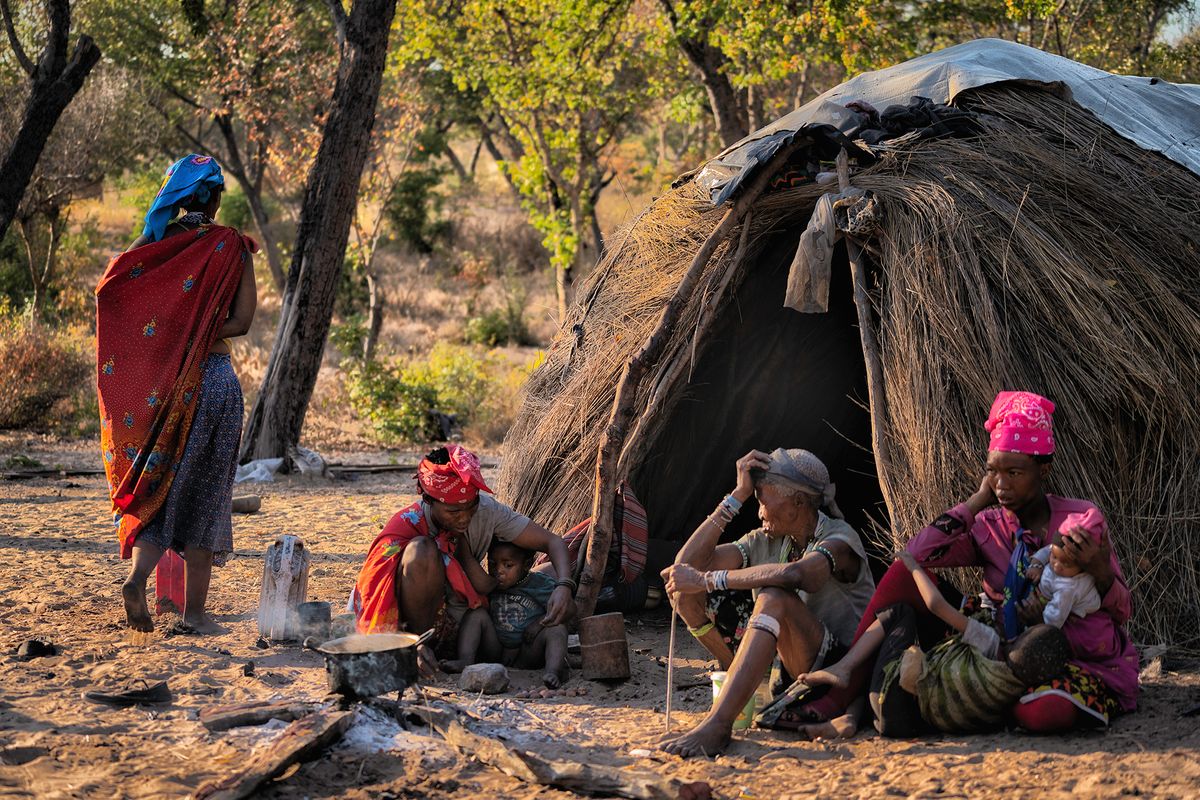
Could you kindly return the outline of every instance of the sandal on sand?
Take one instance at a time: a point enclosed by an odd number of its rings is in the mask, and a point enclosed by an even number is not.
[[[82,699],[90,701],[120,707],[149,704],[171,703],[172,694],[165,680],[152,684],[143,679],[135,679],[110,690],[90,690],[83,692]]]
[[[754,722],[757,727],[773,729],[794,730],[808,724],[826,721],[807,710],[807,704],[824,696],[830,690],[828,685],[820,685],[811,687],[797,679],[782,693],[777,696],[756,714]]]

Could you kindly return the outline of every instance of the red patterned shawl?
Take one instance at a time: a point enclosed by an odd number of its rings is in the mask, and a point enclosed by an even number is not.
[[[257,250],[255,243],[232,228],[208,225],[127,251],[111,260],[97,288],[97,383],[101,424],[101,444],[122,558],[131,558],[133,544],[140,531],[161,509],[186,444],[197,403],[204,362],[220,328],[228,316],[248,252]]]
[[[396,582],[396,574],[403,551],[407,544],[418,537],[431,535],[421,504],[417,502],[394,515],[373,542],[355,585],[351,601],[357,620],[358,631],[365,634],[397,632],[399,623],[399,609]],[[476,591],[455,555],[459,543],[456,534],[444,531],[433,537],[443,556],[447,581],[454,590],[465,597],[470,608],[482,607],[486,599]]]

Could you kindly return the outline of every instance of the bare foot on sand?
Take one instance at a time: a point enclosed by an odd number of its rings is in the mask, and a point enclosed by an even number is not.
[[[229,632],[226,628],[219,625],[206,613],[201,613],[197,615],[184,615],[181,622],[178,632],[199,635],[219,635]]]
[[[154,631],[154,625],[147,606],[145,585],[139,586],[135,582],[126,581],[121,588],[128,625],[133,630],[143,632],[150,632]]]
[[[809,724],[798,729],[799,733],[811,740],[820,739],[827,739],[852,738],[858,732],[855,720],[851,715],[847,714],[826,722]]]
[[[689,758],[697,756],[712,757],[724,751],[731,741],[731,727],[716,721],[709,717],[689,733],[659,745],[661,750],[685,758]]]
[[[799,679],[809,686],[822,685],[827,685],[837,688],[845,688],[849,682],[850,669],[844,667],[838,662],[824,669],[800,675]]]
[[[548,669],[543,674],[542,679],[545,686],[551,689],[556,689],[562,686],[569,679],[569,669],[566,663],[562,663],[557,670],[552,670]]]

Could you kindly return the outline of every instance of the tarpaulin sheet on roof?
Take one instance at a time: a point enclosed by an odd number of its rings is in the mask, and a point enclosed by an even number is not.
[[[1116,75],[1017,43],[996,39],[981,39],[928,54],[889,68],[860,75],[836,87],[735,144],[704,166],[695,180],[710,191],[716,205],[726,200],[743,180],[779,146],[812,125],[829,125],[851,136],[862,122],[862,116],[844,107],[846,103],[863,99],[881,111],[893,104],[905,105],[915,96],[926,97],[937,103],[950,103],[963,91],[1004,82],[1023,82],[1051,86],[1090,111],[1119,134],[1200,174],[1200,85],[1171,83],[1154,78]]]

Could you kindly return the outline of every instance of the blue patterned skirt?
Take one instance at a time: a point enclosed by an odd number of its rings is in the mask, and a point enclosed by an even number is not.
[[[162,510],[140,533],[138,540],[181,552],[187,547],[213,551],[215,564],[222,565],[233,550],[231,513],[233,483],[241,435],[244,406],[241,387],[228,354],[210,353],[206,360],[196,411],[185,449]]]

